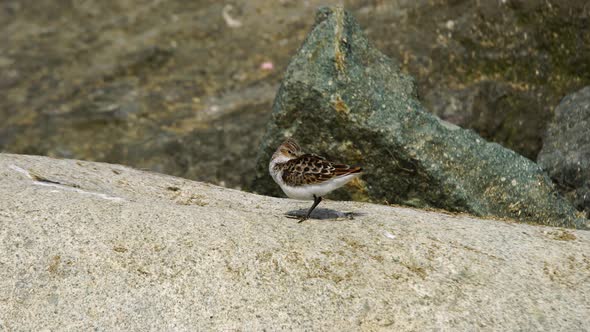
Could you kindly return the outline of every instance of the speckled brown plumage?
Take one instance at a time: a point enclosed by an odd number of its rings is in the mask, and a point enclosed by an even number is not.
[[[278,184],[286,195],[291,198],[301,200],[309,200],[313,199],[314,203],[304,217],[296,217],[301,222],[308,219],[313,211],[322,200],[322,197],[330,192],[339,188],[362,174],[360,167],[353,167],[343,164],[337,164],[329,161],[319,156],[311,154],[304,154],[299,145],[291,137],[280,145],[273,154],[269,163],[269,172],[274,181]]]
[[[319,156],[311,154],[305,154],[297,158],[291,160],[280,166],[283,169],[282,178],[285,183],[292,186],[299,186],[322,183],[335,177],[361,172],[363,170],[359,167],[353,167],[343,164],[335,164]]]

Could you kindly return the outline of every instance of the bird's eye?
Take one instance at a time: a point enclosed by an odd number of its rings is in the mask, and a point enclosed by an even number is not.
[[[290,150],[288,150],[289,155],[290,154],[292,154],[294,153]]]

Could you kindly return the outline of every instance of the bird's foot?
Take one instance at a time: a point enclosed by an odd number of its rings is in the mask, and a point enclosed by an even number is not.
[[[298,221],[298,223],[300,223],[304,221],[309,219],[309,217],[308,216],[304,216],[290,215],[286,214],[285,216],[288,218],[293,219],[297,219]]]

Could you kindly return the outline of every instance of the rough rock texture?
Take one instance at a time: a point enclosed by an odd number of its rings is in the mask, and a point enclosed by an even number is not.
[[[523,0],[513,1],[419,0],[413,1],[317,0],[184,1],[109,0],[93,1],[20,0],[0,2],[0,151],[114,162],[233,187],[245,186],[253,167],[256,153],[279,81],[288,63],[309,30],[317,6],[343,2],[359,20],[372,41],[386,54],[399,59],[402,69],[417,79],[420,95],[427,109],[446,120],[474,130],[484,137],[508,147],[534,160],[541,145],[541,138],[552,111],[563,96],[590,83],[590,37],[587,0]],[[260,69],[267,60],[274,64],[274,70]]]
[[[265,31],[258,21],[275,22],[269,9],[262,9],[255,18],[255,8],[225,7],[222,2],[207,3],[203,1],[137,1],[133,0],[65,3],[42,0],[31,2],[3,2],[0,6],[0,41],[3,46],[0,52],[0,90],[4,92],[0,102],[0,151],[6,151],[122,163],[156,171],[238,187],[250,180],[257,147],[262,135],[262,128],[268,119],[269,109],[277,87],[279,70],[261,70],[260,65],[266,61],[281,61],[268,51],[274,48],[286,53],[290,50],[274,47],[281,40],[299,42],[302,36],[281,31]],[[224,14],[229,17],[260,34],[229,26],[224,19]]]
[[[577,208],[585,211],[587,218],[590,218],[590,86],[564,98],[555,111],[555,116],[547,131],[543,147],[539,155],[538,162],[558,184],[560,188],[574,203]]]
[[[375,5],[354,12],[370,38],[383,53],[400,59],[402,68],[416,78],[420,96],[426,108],[449,122],[472,129],[485,138],[510,148],[534,161],[541,148],[547,122],[551,119],[553,110],[563,96],[590,84],[590,8],[587,0],[549,1],[529,0],[491,1],[445,0],[438,1],[418,0],[414,1],[382,1]]]
[[[364,203],[325,201],[313,219],[300,224],[283,216],[286,211],[305,209],[308,203],[251,194],[164,175],[142,172],[118,165],[4,154],[0,156],[0,330],[264,330],[421,330],[548,330],[581,331],[590,329],[588,314],[590,294],[590,232],[503,222]]]
[[[576,210],[556,192],[550,180],[535,163],[497,144],[489,143],[476,134],[445,122],[427,112],[416,99],[414,85],[410,77],[401,73],[395,63],[370,45],[351,15],[337,7],[333,9],[325,8],[319,11],[316,25],[289,66],[275,101],[272,118],[260,149],[256,178],[251,189],[260,193],[280,195],[278,187],[269,176],[267,166],[271,154],[288,135],[294,137],[308,150],[342,162],[361,164],[367,170],[362,180],[347,188],[348,197],[357,199],[468,212],[482,216],[498,216],[551,225],[576,226]]]

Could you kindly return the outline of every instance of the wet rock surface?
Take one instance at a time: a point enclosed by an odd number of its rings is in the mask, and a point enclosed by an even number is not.
[[[413,331],[435,330],[580,331],[590,330],[587,314],[590,289],[590,232],[520,224],[365,203],[325,201],[312,219],[300,224],[284,216],[287,212],[308,207],[303,202],[258,195],[111,164],[18,155],[0,154],[0,281],[0,330],[17,331],[62,330],[277,330],[380,330]]]
[[[251,189],[262,194],[280,195],[278,187],[268,175],[267,165],[273,151],[287,137],[293,137],[310,151],[324,155],[329,159],[362,165],[366,171],[362,179],[333,197],[402,204],[425,208],[439,208],[472,213],[476,215],[512,218],[523,221],[570,227],[581,227],[584,223],[570,203],[558,194],[551,181],[535,163],[497,144],[488,142],[476,134],[445,122],[425,110],[418,101],[412,79],[400,71],[398,65],[370,44],[352,16],[341,8],[322,8],[318,13],[315,26],[298,52],[291,61],[274,104],[272,118],[260,149],[256,177]]]
[[[0,104],[0,151],[116,162],[239,188],[249,182],[254,168],[256,148],[259,144],[277,87],[288,62],[308,33],[317,6],[337,1],[249,1],[245,2],[191,1],[136,1],[65,2],[41,1],[6,1],[0,4]],[[587,1],[411,1],[367,1],[350,0],[343,3],[359,20],[370,39],[386,54],[399,60],[401,69],[416,78],[420,99],[428,110],[453,123],[473,129],[485,138],[510,148],[534,160],[539,149],[546,124],[561,97],[590,83],[589,70],[588,10]],[[220,141],[215,146],[197,143],[198,138],[214,133]],[[262,64],[273,63],[272,71]]]
[[[586,217],[590,219],[590,86],[589,86],[564,98],[555,110],[555,116],[547,131],[543,147],[539,155],[538,162],[549,174],[553,178],[560,188],[579,210],[585,211]]]
[[[261,68],[262,63],[273,60],[278,68],[282,59],[287,57],[288,48],[272,53],[277,43],[290,43],[300,40],[300,36],[282,31],[266,31],[257,23],[254,6],[242,8],[215,2],[198,1],[189,3],[182,1],[159,2],[119,1],[64,3],[40,0],[34,6],[16,2],[3,4],[0,13],[3,46],[0,56],[0,84],[8,96],[0,101],[0,150],[6,151],[122,163],[141,168],[237,187],[242,186],[253,169],[253,161],[265,122],[274,97],[280,72]],[[260,32],[256,34],[229,25],[226,20],[233,20]],[[275,24],[270,8],[261,8],[258,15]]]

